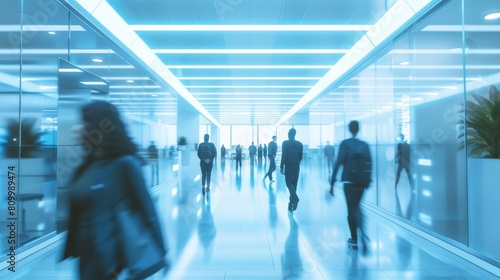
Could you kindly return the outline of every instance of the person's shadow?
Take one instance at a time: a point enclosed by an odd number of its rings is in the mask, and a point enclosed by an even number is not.
[[[396,235],[395,241],[398,254],[396,257],[400,264],[398,267],[404,268],[408,268],[412,259],[412,244],[407,240],[403,238],[398,235]],[[403,213],[399,197],[396,191],[395,199],[396,203],[396,214],[411,220],[412,216],[413,202],[414,193],[412,191],[410,201],[407,208],[406,213],[407,214]]]
[[[284,252],[281,257],[282,273],[283,279],[300,279],[303,271],[303,267],[302,262],[300,255],[298,243],[298,225],[294,218],[292,213],[288,211],[288,215],[290,223],[290,229],[289,234],[285,243]]]
[[[276,205],[276,196],[274,192],[271,183],[268,188],[269,198],[269,221],[270,227],[273,233],[273,236],[276,237],[276,229],[278,217]]]
[[[238,172],[237,170],[236,175],[236,179],[235,181],[237,190],[240,191],[241,191],[242,185],[241,172]]]
[[[202,204],[202,210],[200,219],[198,223],[198,237],[204,248],[205,258],[210,259],[212,255],[213,248],[212,244],[214,239],[216,235],[216,229],[214,223],[213,217],[211,211],[211,204],[210,197],[211,197],[210,193],[206,193],[206,203],[205,200]]]

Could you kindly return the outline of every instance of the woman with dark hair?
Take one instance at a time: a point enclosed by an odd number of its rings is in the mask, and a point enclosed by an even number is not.
[[[82,117],[83,125],[80,131],[79,143],[83,148],[84,159],[82,163],[77,169],[69,183],[69,195],[70,209],[67,238],[63,258],[74,257],[79,257],[79,273],[81,279],[116,279],[123,269],[127,269],[134,279],[142,279],[167,266],[165,259],[166,250],[157,215],[151,198],[145,185],[142,169],[144,162],[137,154],[137,148],[130,138],[115,106],[105,101],[96,101],[82,107]],[[127,252],[133,244],[125,246],[123,238],[126,234],[121,229],[117,218],[120,214],[121,204],[138,216],[144,226],[140,231],[151,236],[149,241],[159,253],[160,257],[154,261],[154,265],[147,267],[142,266],[139,271],[133,265],[127,257]]]

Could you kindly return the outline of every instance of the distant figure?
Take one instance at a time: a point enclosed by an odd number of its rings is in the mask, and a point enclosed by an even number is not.
[[[398,184],[402,170],[405,169],[409,182],[411,188],[413,188],[412,178],[411,174],[410,163],[411,163],[410,156],[411,153],[410,146],[405,140],[405,138],[404,134],[400,134],[397,139],[400,141],[397,146],[396,163],[398,164],[396,176],[395,187],[396,189]]]
[[[249,149],[250,164],[253,165],[254,163],[257,150],[256,145],[255,147],[254,143],[253,141],[249,148],[248,151]]]
[[[268,155],[270,162],[269,169],[263,179],[264,181],[268,176],[270,181],[271,182],[275,182],[273,179],[273,173],[276,169],[276,164],[275,160],[278,148],[276,141],[277,141],[277,137],[273,136],[271,141],[268,146],[269,147],[268,151]]]
[[[79,279],[118,279],[122,271],[128,271],[127,279],[144,279],[167,265],[165,258],[166,250],[154,203],[146,187],[141,167],[146,163],[137,155],[137,148],[130,138],[115,106],[105,101],[95,101],[82,108],[82,126],[79,137],[80,144],[88,149],[82,164],[78,167],[69,182],[69,201],[70,207],[67,236],[64,248],[63,259],[71,257],[79,258]],[[123,222],[124,213],[130,213],[129,217],[137,217],[134,224]],[[136,242],[139,237],[143,245],[139,250]],[[127,225],[128,233],[122,229]],[[149,252],[145,257],[143,252]],[[139,261],[133,261],[137,256]]]
[[[259,144],[257,155],[258,155],[258,159],[259,163],[262,162],[263,153],[263,149],[262,144]]]
[[[221,159],[225,159],[226,157],[226,149],[224,145],[224,143],[221,148]]]
[[[158,159],[158,150],[156,146],[155,141],[150,141],[150,144],[147,150],[148,150],[149,157],[152,159]]]
[[[367,143],[356,138],[359,129],[359,125],[358,121],[351,121],[349,124],[349,131],[353,134],[351,138],[344,140],[340,144],[338,157],[333,170],[331,181],[330,193],[333,197],[333,188],[336,181],[336,177],[339,167],[343,165],[342,180],[344,183],[344,191],[347,207],[348,216],[347,217],[351,237],[346,241],[349,247],[356,250],[358,249],[358,235],[357,230],[359,229],[362,235],[363,254],[366,254],[368,249],[366,244],[367,238],[363,226],[363,215],[359,205],[365,190],[369,186],[371,179],[371,170],[372,164],[370,151]]]
[[[267,161],[268,149],[266,144],[264,144],[263,149],[263,156],[265,161]]]
[[[240,169],[242,166],[242,149],[239,144],[238,144],[236,148],[236,170],[238,170],[238,165]]]
[[[155,141],[150,141],[150,144],[147,150],[148,151],[150,166],[151,164],[151,182],[153,186],[159,183],[158,164],[158,150],[156,146]]]
[[[300,163],[302,159],[303,153],[303,144],[295,139],[296,131],[294,128],[291,128],[288,133],[289,140],[285,140],[282,144],[282,154],[280,166],[280,172],[285,175],[285,182],[290,194],[288,207],[288,211],[292,212],[296,210],[298,205],[299,199],[296,192],[297,188],[298,179],[300,171]]]
[[[328,140],[327,143],[324,149],[324,152],[327,159],[327,164],[329,173],[332,172],[334,159],[335,155],[335,149],[333,145],[330,145],[330,143]]]
[[[202,194],[205,195],[205,191],[210,191],[211,174],[213,166],[213,162],[217,155],[216,147],[213,143],[209,142],[209,135],[205,133],[204,137],[204,141],[198,145],[198,149],[197,154],[200,161],[200,166],[202,174]],[[205,188],[206,185],[206,190]]]

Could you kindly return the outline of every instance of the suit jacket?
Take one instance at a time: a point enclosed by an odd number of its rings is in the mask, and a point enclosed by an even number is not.
[[[358,144],[359,146],[362,141],[354,137],[351,138],[346,139],[341,142],[337,159],[334,166],[332,175],[331,180],[331,186],[335,182],[338,170],[341,164],[343,166],[343,170],[341,178],[341,181],[350,182],[354,180],[348,176],[356,172],[356,168],[350,160],[352,151]],[[369,159],[371,163],[371,156]]]
[[[155,242],[166,255],[166,250],[153,202],[146,187],[143,176],[141,164],[136,156],[127,155],[113,159],[105,159],[95,160],[87,166],[79,176],[72,179],[70,189],[70,212],[68,224],[68,233],[64,251],[63,259],[70,257],[82,257],[89,258],[94,264],[95,269],[99,269],[108,273],[123,263],[120,257],[121,248],[118,239],[120,233],[117,229],[116,207],[118,203],[124,200],[129,200],[131,208],[139,213],[151,231]]]

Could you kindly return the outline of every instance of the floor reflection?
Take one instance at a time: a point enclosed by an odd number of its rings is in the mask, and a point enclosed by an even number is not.
[[[200,219],[198,223],[198,237],[203,246],[204,251],[204,255],[206,259],[210,259],[212,255],[213,251],[213,241],[216,235],[216,229],[214,223],[214,221],[211,210],[211,194],[207,193],[203,199]]]
[[[288,236],[285,243],[284,252],[281,257],[281,261],[282,269],[284,279],[300,279],[303,272],[303,266],[299,250],[298,241],[298,231],[299,227],[298,224],[294,218],[293,213],[289,212],[288,216],[290,224],[290,228]]]

